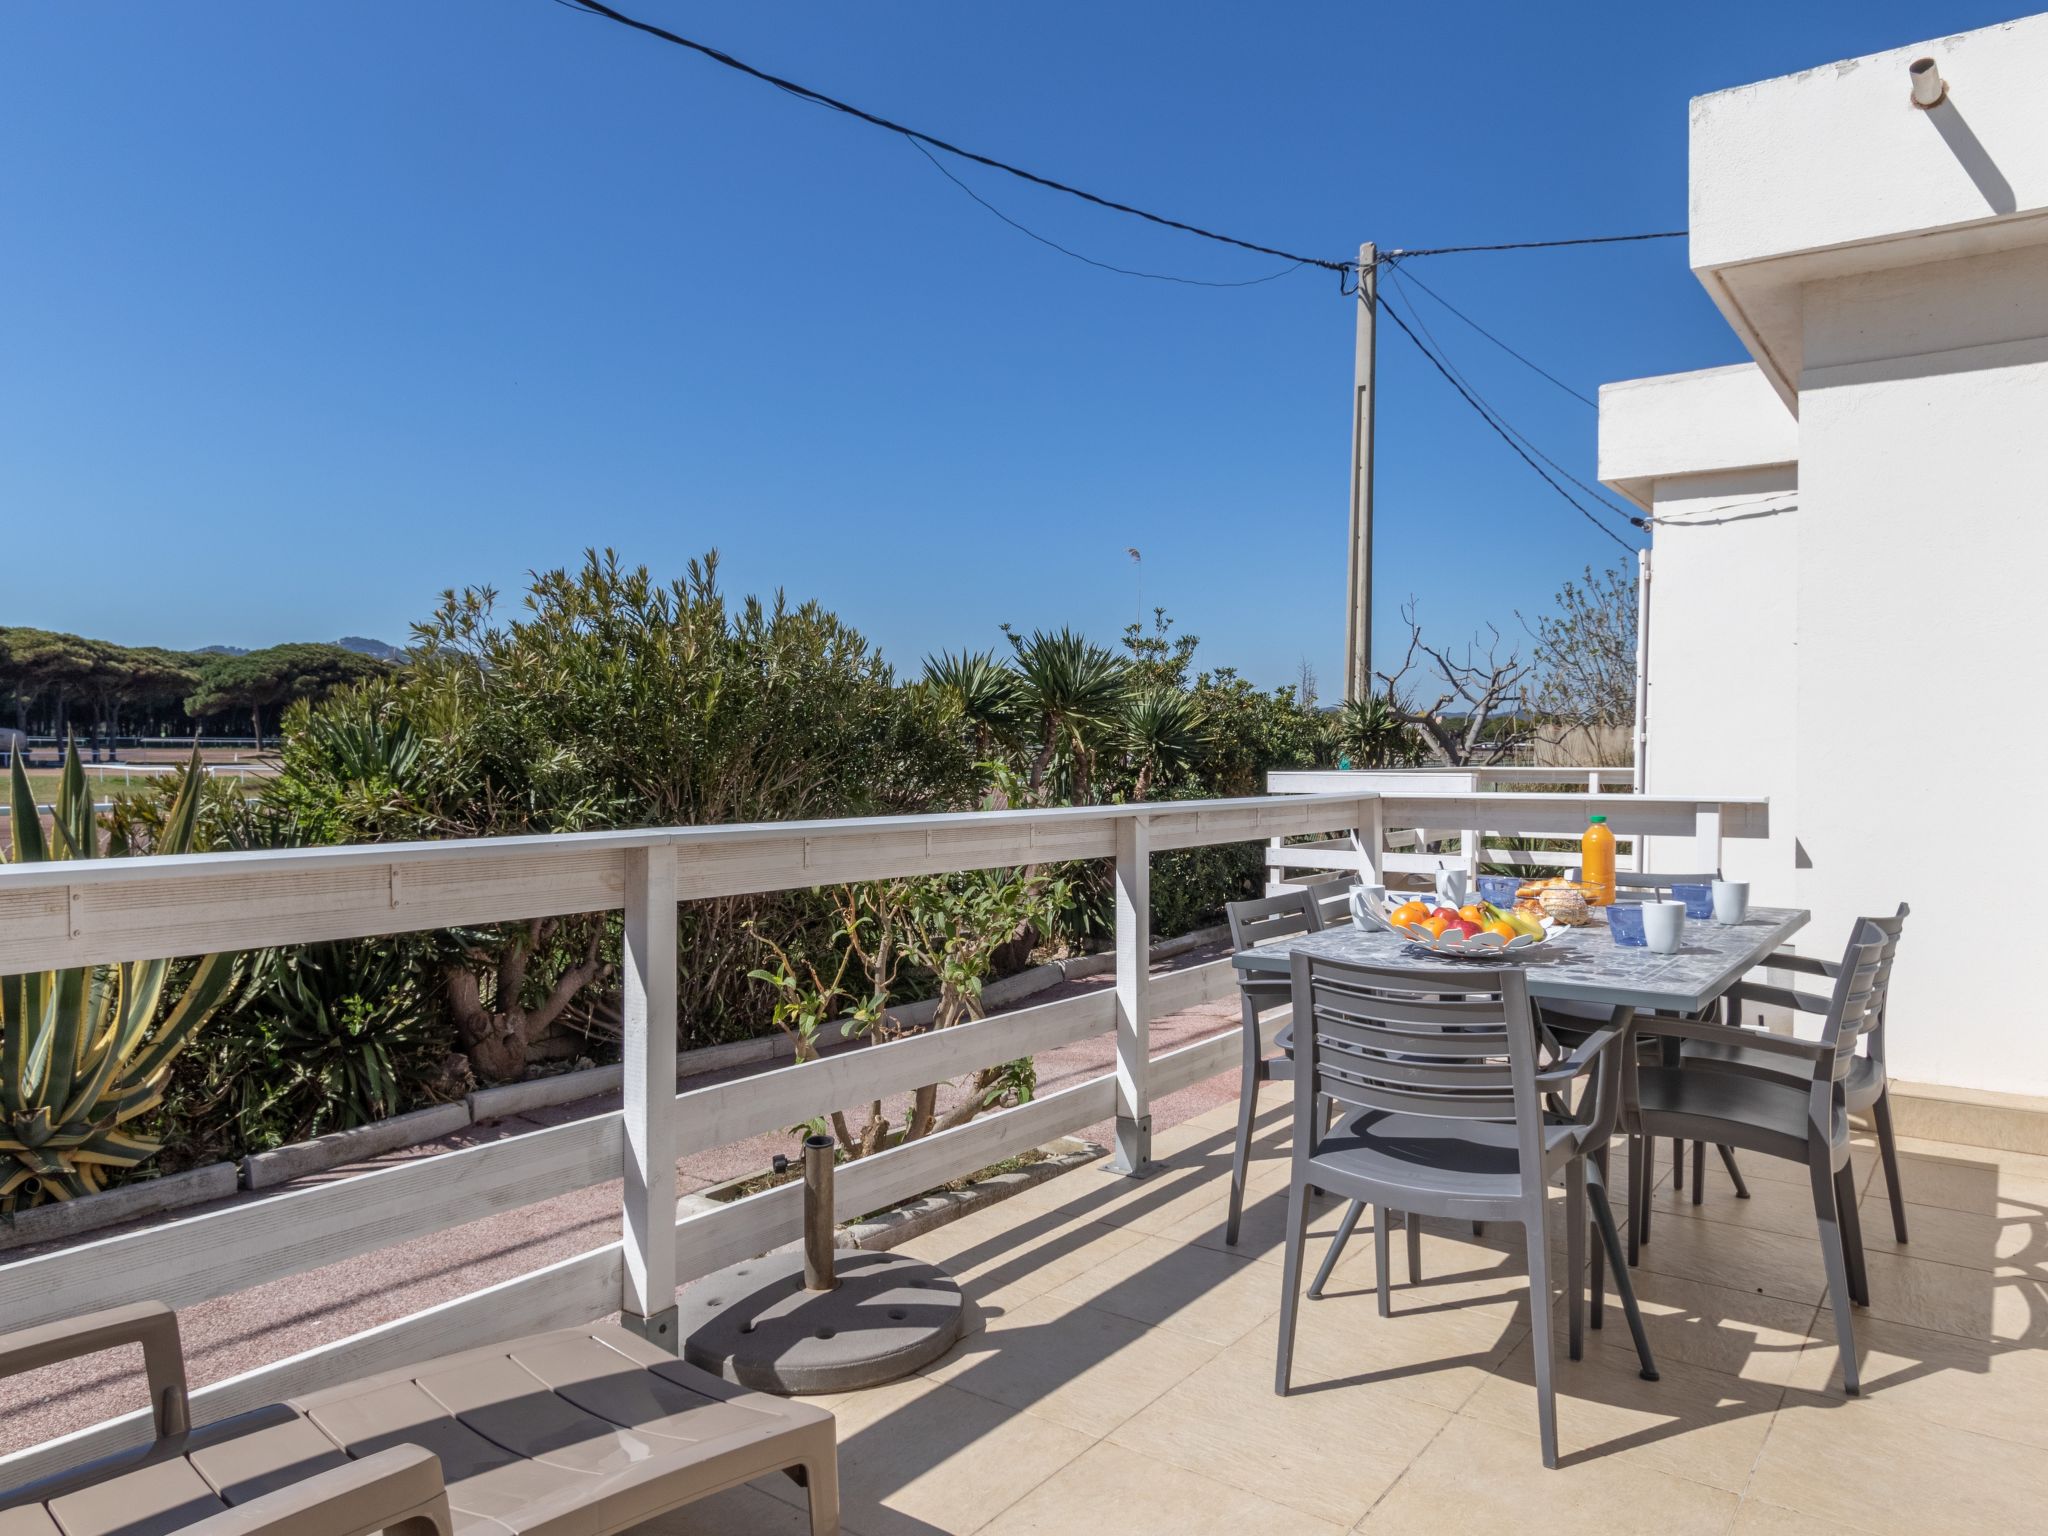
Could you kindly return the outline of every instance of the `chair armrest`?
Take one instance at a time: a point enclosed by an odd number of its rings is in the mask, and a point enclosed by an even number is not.
[[[1800,1012],[1825,1015],[1831,1007],[1831,1000],[1815,994],[1771,985],[1743,981],[1731,986],[1725,996],[1736,1004],[1751,1002],[1785,1008]]]
[[[1663,1016],[1642,1020],[1641,1035],[1693,1039],[1715,1044],[1739,1043],[1743,1046],[1786,1055],[1811,1063],[1832,1052],[1833,1048],[1824,1042],[1750,1029],[1739,1030],[1723,1024],[1680,1020]]]
[[[187,1386],[176,1314],[161,1302],[142,1302],[0,1335],[0,1378],[131,1344],[142,1346],[156,1434],[159,1439],[188,1430]]]
[[[386,1531],[408,1535],[432,1531],[447,1536],[452,1527],[440,1463],[435,1455],[415,1445],[399,1445],[313,1476],[182,1528],[176,1536],[367,1536]]]
[[[1775,952],[1758,963],[1759,968],[1776,968],[1835,978],[1841,973],[1839,961],[1831,961],[1818,956],[1798,954],[1790,951]]]
[[[1580,1076],[1594,1064],[1602,1052],[1619,1040],[1626,1031],[1611,1025],[1600,1027],[1584,1038],[1574,1050],[1550,1067],[1536,1074],[1535,1082],[1540,1090],[1550,1091],[1563,1086]]]

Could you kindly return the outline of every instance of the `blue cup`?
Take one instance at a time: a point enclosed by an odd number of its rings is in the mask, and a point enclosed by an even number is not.
[[[1515,904],[1520,887],[1524,882],[1520,877],[1508,876],[1481,875],[1477,883],[1480,897],[1492,905],[1505,909],[1510,908]]]
[[[1688,919],[1707,919],[1713,916],[1713,890],[1710,884],[1675,884],[1671,888],[1672,899],[1683,902]]]
[[[1638,904],[1629,903],[1607,906],[1605,910],[1612,940],[1618,945],[1626,947],[1646,947],[1646,940],[1642,909]]]

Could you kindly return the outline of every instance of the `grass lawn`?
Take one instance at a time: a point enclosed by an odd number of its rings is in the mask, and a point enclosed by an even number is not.
[[[138,791],[146,787],[152,776],[127,774],[118,770],[87,773],[87,780],[95,802],[105,801],[118,794]],[[26,772],[33,797],[38,805],[54,803],[61,776],[57,770],[35,769]]]

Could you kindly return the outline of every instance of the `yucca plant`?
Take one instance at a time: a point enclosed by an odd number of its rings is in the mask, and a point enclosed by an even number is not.
[[[199,959],[166,1011],[174,962],[155,960],[0,977],[0,1212],[88,1194],[104,1187],[110,1171],[133,1167],[155,1154],[159,1144],[123,1128],[161,1103],[173,1062],[226,999],[236,978],[235,956]],[[18,753],[11,772],[12,862],[33,863],[101,857],[99,830],[87,781],[74,742],[66,755],[49,832],[45,831]],[[191,850],[203,776],[196,748],[158,846],[166,854]]]

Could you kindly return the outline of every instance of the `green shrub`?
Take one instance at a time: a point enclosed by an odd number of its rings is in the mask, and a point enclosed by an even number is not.
[[[259,962],[253,983],[235,1017],[223,1021],[215,1042],[226,1051],[244,1150],[253,1151],[374,1122],[448,1097],[445,1066],[453,1040],[419,987],[418,945],[399,940],[370,940],[272,950]]]

